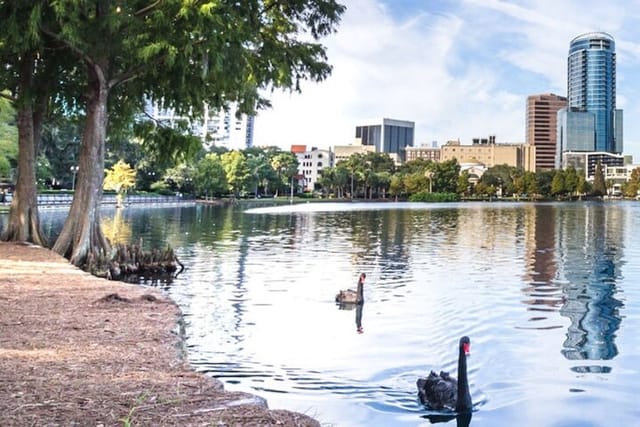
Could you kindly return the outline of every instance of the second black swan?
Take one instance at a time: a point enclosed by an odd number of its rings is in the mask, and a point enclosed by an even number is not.
[[[427,378],[421,378],[417,379],[418,396],[421,403],[434,410],[441,410],[445,409],[461,413],[470,413],[472,410],[472,403],[467,374],[467,357],[470,353],[470,338],[464,335],[459,342],[458,369],[458,379],[451,377],[448,372],[441,371],[438,375],[432,370]]]

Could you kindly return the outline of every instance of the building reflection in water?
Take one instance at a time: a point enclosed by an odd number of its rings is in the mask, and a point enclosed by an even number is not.
[[[563,289],[565,300],[559,314],[572,320],[561,353],[569,360],[610,360],[619,353],[615,343],[616,331],[620,328],[621,319],[619,311],[622,305],[621,301],[615,298],[617,291],[617,279],[622,261],[621,247],[623,243],[622,227],[624,223],[623,210],[613,208],[602,203],[594,204],[568,211],[564,218],[559,218],[560,229],[559,240],[559,255],[562,260],[563,275],[567,282]],[[608,372],[611,368],[604,366],[581,366],[573,369],[580,372]]]
[[[527,327],[533,329],[555,329],[563,327],[554,318],[546,315],[551,312],[557,312],[562,305],[564,299],[562,295],[561,288],[556,279],[558,272],[558,263],[556,255],[556,232],[557,222],[556,207],[552,205],[538,205],[529,208],[523,218],[518,218],[518,225],[517,230],[521,230],[525,244],[525,250],[527,262],[527,270],[523,278],[525,285],[523,292],[528,296],[524,302],[527,306],[527,310],[531,312],[530,322],[535,322],[533,327]]]

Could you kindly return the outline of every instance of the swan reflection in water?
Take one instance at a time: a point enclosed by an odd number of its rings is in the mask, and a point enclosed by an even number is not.
[[[356,304],[356,314],[355,319],[357,330],[356,328],[357,333],[361,334],[364,332],[362,324],[362,318],[364,302],[363,302]]]
[[[360,334],[364,333],[363,325],[362,324],[363,312],[364,302],[359,303],[343,303],[337,304],[340,310],[355,310],[355,315],[356,333]]]
[[[441,414],[423,415],[422,418],[428,419],[431,424],[442,423],[447,423],[452,420],[456,418],[456,427],[469,427],[471,421],[472,415],[471,411],[467,413],[455,414],[447,415]]]
[[[339,291],[335,298],[336,303],[338,303],[340,309],[345,310],[351,310],[355,308],[356,317],[355,318],[357,333],[362,334],[364,331],[362,325],[362,320],[364,300],[364,284],[366,277],[366,273],[361,273],[358,279],[356,290],[348,289]]]

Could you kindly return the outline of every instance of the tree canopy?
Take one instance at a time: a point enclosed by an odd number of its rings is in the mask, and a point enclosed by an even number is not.
[[[232,102],[237,103],[241,112],[252,112],[269,104],[266,92],[276,89],[299,90],[301,80],[321,81],[331,73],[325,49],[317,40],[335,30],[345,7],[332,0],[298,0],[283,2],[256,0],[185,1],[181,0],[113,2],[109,0],[99,0],[91,2],[30,0],[12,3],[0,13],[0,25],[6,30],[0,38],[0,56],[6,65],[0,73],[0,84],[10,89],[23,87],[23,101],[17,104],[41,108],[49,100],[63,100],[65,111],[78,112],[85,118],[78,158],[77,186],[69,216],[53,249],[70,258],[73,263],[81,264],[90,251],[107,252],[110,246],[101,231],[98,205],[101,197],[105,151],[111,123],[112,134],[126,127],[150,100],[185,116],[199,115],[205,108],[222,109]],[[178,154],[193,146],[169,132],[149,132],[145,126],[143,145],[149,141],[161,153]],[[42,80],[56,83],[54,90],[32,82],[35,57],[39,61],[37,70],[58,70],[55,79]],[[34,172],[19,178],[31,204],[24,211],[33,211],[35,176]],[[33,152],[39,137],[32,115],[33,108],[25,111],[30,120],[21,126],[32,135],[27,139]],[[30,152],[25,164],[33,165],[35,156]]]

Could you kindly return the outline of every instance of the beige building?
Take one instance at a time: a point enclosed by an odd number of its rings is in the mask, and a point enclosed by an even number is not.
[[[361,140],[358,138],[354,144],[350,145],[338,146],[334,146],[333,148],[335,159],[336,166],[340,161],[347,160],[351,155],[356,153],[365,154],[369,152],[376,152],[376,147],[373,145],[362,145]]]
[[[434,162],[439,162],[441,157],[441,149],[430,147],[423,146],[419,147],[405,147],[405,157],[407,162],[415,160],[420,159],[430,160]]]
[[[506,143],[475,143],[471,145],[463,145],[458,141],[450,141],[441,147],[441,157],[440,161],[445,162],[453,159],[457,159],[458,163],[480,163],[484,165],[488,168],[498,165],[504,164],[515,167],[520,167],[527,171],[535,172],[535,147],[528,144]],[[478,139],[478,141],[486,141],[483,139]]]
[[[527,98],[526,125],[526,143],[536,147],[535,170],[549,170],[555,168],[556,160],[557,130],[557,114],[559,110],[566,107],[568,102],[566,97],[559,96],[554,94],[543,94],[539,95],[532,95]]]

